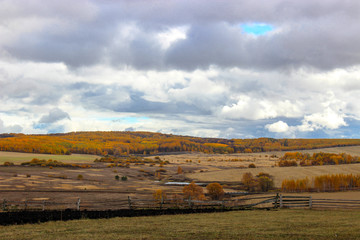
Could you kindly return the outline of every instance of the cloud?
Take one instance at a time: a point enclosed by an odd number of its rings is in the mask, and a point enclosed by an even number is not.
[[[21,126],[16,124],[17,125],[4,125],[4,123],[0,118],[0,133],[22,133],[20,132],[24,129]]]
[[[297,69],[305,66],[320,69],[333,69],[353,66],[359,64],[360,58],[357,53],[360,49],[358,44],[360,37],[358,21],[360,17],[359,4],[333,0],[327,1],[298,2],[283,0],[268,1],[261,6],[251,1],[244,1],[240,4],[236,1],[229,1],[220,4],[216,1],[173,1],[156,5],[151,1],[122,1],[111,2],[95,1],[78,1],[75,7],[69,8],[69,1],[57,2],[43,2],[32,0],[24,4],[20,1],[3,1],[4,7],[1,13],[0,23],[4,23],[0,29],[1,36],[7,36],[0,43],[0,49],[13,59],[41,62],[63,62],[69,67],[76,68],[106,63],[115,67],[128,66],[138,69],[152,69],[163,70],[174,69],[185,70],[206,69],[212,66],[263,69]],[[250,37],[243,33],[241,24],[257,24],[260,23],[274,26],[274,33],[256,37]]]
[[[130,129],[167,132],[190,135],[222,137],[285,137],[289,136],[312,137],[329,137],[339,134],[354,137],[360,120],[360,107],[356,104],[360,93],[360,47],[358,43],[360,39],[360,3],[333,0],[299,1],[277,0],[264,1],[261,5],[253,1],[222,1],[210,0],[188,1],[178,0],[162,2],[141,0],[121,1],[82,0],[75,3],[66,0],[62,2],[31,0],[25,2],[2,0],[0,14],[0,99],[1,131],[10,131],[12,126],[21,126],[23,133],[42,133],[58,131],[101,130],[119,130]],[[243,32],[242,25],[261,23],[272,26],[273,30],[263,35],[254,36]],[[108,119],[124,119],[129,118],[149,118],[135,123],[115,122]]]
[[[290,129],[289,128],[288,124],[282,121],[277,121],[279,122],[276,122],[272,124],[268,124],[264,127],[267,129],[271,132],[281,133],[286,132]]]
[[[231,119],[242,119],[254,120],[267,119],[285,116],[288,117],[292,117],[299,116],[300,112],[299,108],[296,104],[292,104],[289,100],[282,101],[263,99],[244,95],[246,96],[239,96],[239,100],[235,103],[229,106],[224,106],[221,110],[220,115]]]
[[[344,119],[345,115],[340,113],[338,113],[333,110],[329,108],[327,108],[321,113],[316,113],[309,115],[305,116],[301,126],[298,127],[300,131],[312,131],[323,128],[330,129],[336,129],[343,126],[347,126],[347,124]]]
[[[55,108],[51,110],[48,115],[44,115],[39,121],[40,124],[51,124],[59,121],[65,119],[69,119],[70,121],[70,117],[69,114],[58,108]]]

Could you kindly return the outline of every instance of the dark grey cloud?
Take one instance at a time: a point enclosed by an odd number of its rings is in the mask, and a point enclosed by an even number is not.
[[[133,90],[131,87],[122,87],[115,84],[110,85],[96,84],[91,84],[80,82],[69,85],[69,89],[78,93],[79,97],[76,101],[83,105],[83,107],[90,109],[107,109],[116,112],[150,113],[162,113],[173,114],[177,113],[190,114],[197,114],[204,115],[211,114],[210,108],[203,108],[191,103],[187,103],[182,100],[178,101],[161,102],[146,100],[143,92]]]
[[[59,121],[65,119],[70,119],[70,118],[69,114],[58,108],[53,108],[48,114],[43,116],[39,121],[40,124],[51,124]]]
[[[360,33],[360,3],[352,1],[329,0],[305,1],[273,0],[260,3],[253,1],[152,1],[136,0],[134,1],[82,1],[72,8],[68,7],[69,3],[30,1],[23,6],[23,2],[15,1],[11,3],[2,0],[3,4],[10,5],[15,9],[1,17],[0,21],[7,21],[21,16],[26,19],[39,18],[50,23],[43,26],[37,26],[34,31],[15,30],[9,29],[20,36],[14,41],[8,41],[0,45],[9,55],[16,58],[42,62],[63,62],[72,68],[110,62],[113,66],[129,66],[139,69],[179,69],[192,70],[217,65],[223,67],[235,67],[261,69],[310,67],[322,69],[330,69],[355,65],[360,63],[359,47]],[[168,49],[163,50],[155,36],[161,32],[179,26],[189,26],[189,31],[186,40],[180,40]],[[241,31],[240,24],[247,22],[262,22],[273,24],[280,33],[251,39]],[[135,29],[125,30],[132,25]]]

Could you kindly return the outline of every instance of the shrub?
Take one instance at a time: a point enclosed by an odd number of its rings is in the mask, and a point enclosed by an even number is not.
[[[198,200],[202,200],[205,199],[205,196],[204,196],[202,187],[199,186],[194,183],[196,182],[191,182],[189,185],[185,186],[184,186],[183,190],[184,198],[189,198]]]
[[[29,178],[31,177],[31,174],[26,174],[26,177]]]
[[[222,186],[218,183],[209,183],[206,188],[211,199],[216,200],[221,200],[225,194]]]
[[[83,180],[83,175],[79,174],[77,177],[78,180]]]
[[[298,166],[297,161],[295,160],[280,160],[278,164],[279,164],[279,167],[287,167],[294,166]]]
[[[182,174],[183,172],[183,171],[181,167],[182,166],[178,166],[177,170],[177,174]]]
[[[115,178],[115,180],[119,181],[120,179],[119,175],[116,175]]]
[[[257,183],[256,184],[256,180],[250,172],[246,172],[248,173],[244,173],[242,177],[242,182],[246,190],[251,192],[255,191]]]
[[[274,185],[273,180],[271,178],[264,175],[259,177],[258,178],[258,183],[260,188],[262,192],[266,192],[272,189],[273,189]]]
[[[122,176],[121,179],[123,181],[127,181],[128,179],[128,177],[126,176]]]
[[[248,168],[256,168],[256,165],[252,163],[248,165]]]
[[[2,165],[7,166],[14,166],[14,163],[10,162],[4,162],[4,164]]]
[[[156,189],[153,193],[153,196],[154,200],[158,201],[165,200],[167,197],[166,192],[160,189],[157,190]]]

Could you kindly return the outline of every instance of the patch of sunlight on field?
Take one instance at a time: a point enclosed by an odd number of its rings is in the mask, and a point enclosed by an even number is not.
[[[0,164],[3,164],[5,162],[12,162],[15,164],[20,164],[23,162],[31,161],[34,158],[43,159],[47,160],[50,159],[60,161],[66,163],[92,163],[97,158],[100,156],[94,155],[81,154],[63,155],[41,154],[26,153],[10,152],[0,151]]]

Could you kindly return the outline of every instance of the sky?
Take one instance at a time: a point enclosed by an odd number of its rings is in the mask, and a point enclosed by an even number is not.
[[[147,131],[204,137],[243,138],[271,137],[276,138],[360,138],[360,106],[358,102],[360,91],[360,1],[334,0],[304,0],[300,1],[280,0],[130,0],[63,0],[59,1],[21,0],[0,0],[0,133],[46,134],[79,131]]]

